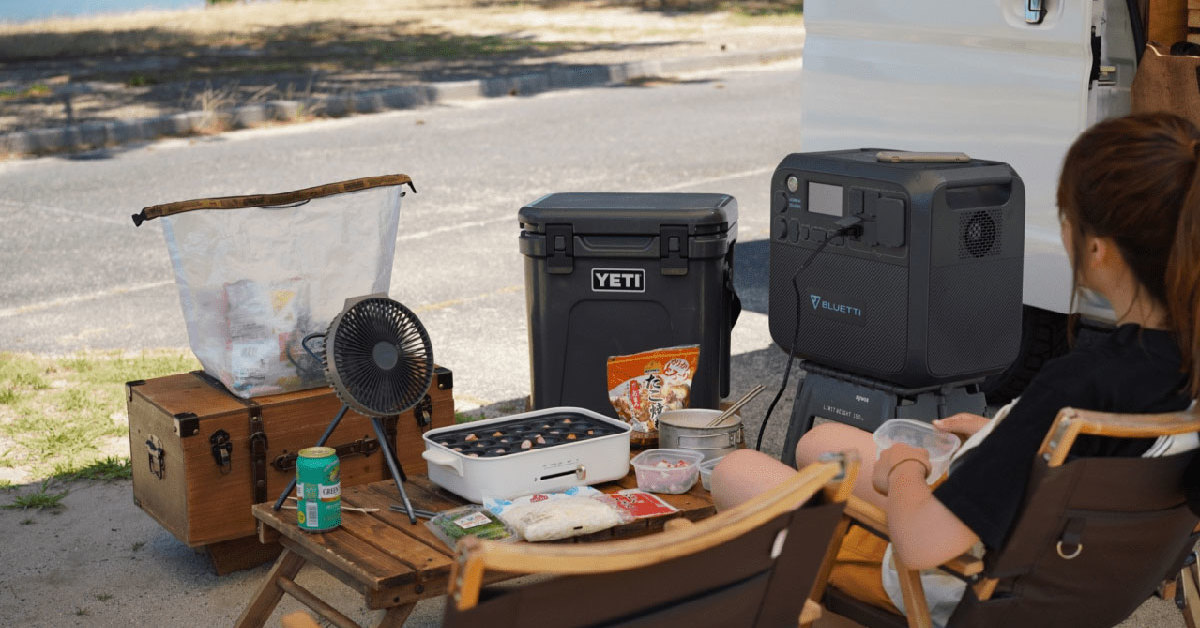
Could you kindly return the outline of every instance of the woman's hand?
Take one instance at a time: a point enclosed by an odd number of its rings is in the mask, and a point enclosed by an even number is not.
[[[874,466],[872,481],[873,486],[877,492],[887,495],[889,491],[889,486],[893,472],[898,473],[911,474],[918,477],[923,481],[928,475],[931,469],[928,453],[925,449],[911,446],[901,443],[897,443],[881,452]]]
[[[966,437],[973,435],[979,431],[992,420],[986,417],[969,413],[959,413],[945,418],[933,420],[932,425],[936,428],[942,431]]]

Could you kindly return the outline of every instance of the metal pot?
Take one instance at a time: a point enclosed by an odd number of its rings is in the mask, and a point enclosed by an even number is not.
[[[737,449],[743,441],[743,428],[740,418],[735,414],[718,427],[706,427],[710,422],[722,412],[720,410],[706,409],[684,409],[665,412],[658,417],[659,448],[677,448],[698,451],[705,455],[704,461],[721,457]]]

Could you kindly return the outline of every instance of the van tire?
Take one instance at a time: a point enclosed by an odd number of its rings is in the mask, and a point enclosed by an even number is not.
[[[1022,335],[1019,351],[1015,360],[1005,371],[987,378],[982,385],[988,405],[1003,405],[1020,395],[1046,362],[1068,352],[1068,315],[1049,311],[1030,306],[1023,306]]]

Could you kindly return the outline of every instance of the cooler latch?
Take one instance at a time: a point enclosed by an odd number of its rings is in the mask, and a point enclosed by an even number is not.
[[[681,225],[665,225],[660,227],[660,273],[664,275],[686,275],[688,271],[688,254],[689,250],[688,227]]]
[[[568,274],[573,272],[573,227],[568,224],[546,225],[546,243],[548,263],[548,272],[554,274]]]

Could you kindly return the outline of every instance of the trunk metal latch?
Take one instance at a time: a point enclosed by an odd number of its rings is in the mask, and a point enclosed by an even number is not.
[[[210,436],[211,451],[222,475],[230,473],[231,469],[231,455],[233,446],[228,433],[224,430],[218,430]]]
[[[161,439],[155,435],[150,435],[145,442],[148,453],[148,463],[150,472],[155,476],[161,480],[165,475],[164,452],[162,445]]]

